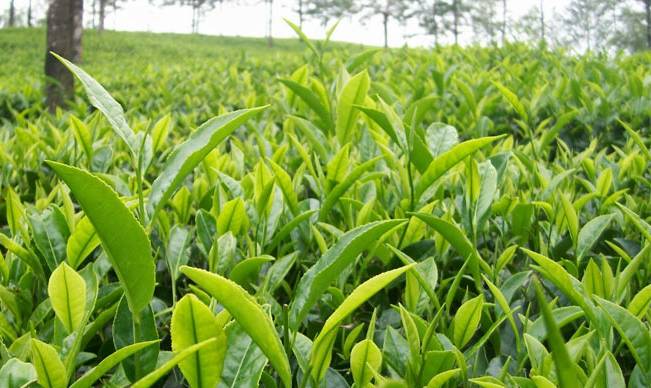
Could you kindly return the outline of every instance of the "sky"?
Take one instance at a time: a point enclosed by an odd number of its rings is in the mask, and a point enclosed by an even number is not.
[[[108,13],[105,28],[128,31],[191,33],[192,11],[190,7],[153,5],[149,0],[131,0],[120,4],[122,8]],[[266,36],[268,7],[262,0],[234,1],[227,0],[212,11],[205,14],[201,19],[199,32],[203,34],[259,37]],[[383,44],[383,31],[380,17],[362,21],[357,16],[342,19],[333,36],[333,40],[345,41],[379,46]],[[406,44],[410,46],[432,46],[432,37],[422,35],[422,31],[415,22],[403,25],[393,22],[389,26],[389,45],[394,47]],[[294,33],[284,22],[283,17],[298,23],[298,16],[294,9],[298,0],[274,0],[272,30],[275,37],[295,37]],[[539,0],[506,0],[509,11],[509,17],[516,18],[531,8],[539,4]],[[318,20],[307,20],[303,29],[310,38],[323,38],[325,29]],[[544,0],[545,12],[550,15],[553,11],[562,9],[570,0]],[[16,0],[17,7],[26,7],[28,0]],[[90,7],[86,6],[86,21],[90,19]],[[462,35],[462,43],[470,38]]]

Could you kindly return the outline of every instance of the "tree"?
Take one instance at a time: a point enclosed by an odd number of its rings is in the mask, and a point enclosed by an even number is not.
[[[516,39],[532,42],[537,42],[546,43],[546,30],[547,28],[545,23],[544,10],[542,6],[542,1],[540,1],[540,5],[531,7],[514,25],[514,31],[516,34]]]
[[[416,15],[419,19],[419,23],[426,33],[434,36],[435,40],[435,44],[439,45],[439,40],[441,36],[451,32],[455,44],[458,44],[462,28],[465,24],[472,8],[470,4],[461,0],[416,0],[414,9],[413,7],[410,15]]]
[[[504,42],[505,26],[505,21],[498,18],[498,2],[504,2],[501,0],[483,0],[485,1],[472,3],[470,15],[473,32],[478,40],[486,40],[492,43],[496,43],[498,32],[502,32],[502,39]]]
[[[45,85],[46,99],[49,110],[53,111],[73,95],[73,75],[49,52],[54,52],[74,62],[79,62],[82,54],[81,48],[83,13],[83,0],[52,0],[49,5],[46,18],[47,22],[45,71],[46,81]]]
[[[369,0],[361,6],[365,13],[362,17],[365,18],[369,18],[377,16],[381,16],[382,18],[384,37],[384,47],[388,48],[388,25],[390,18],[400,22],[405,21],[408,9],[408,3],[404,0]]]
[[[356,5],[354,0],[305,0],[304,2],[305,8],[305,15],[320,21],[323,26],[326,26],[332,19],[336,20],[346,16],[352,15],[358,11],[358,7]]]
[[[651,49],[651,0],[630,0],[622,2],[619,6],[617,16],[619,23],[613,37],[610,43],[615,47],[625,49],[631,51],[638,51],[647,49]]]
[[[161,5],[174,5],[187,6],[191,7],[192,11],[192,20],[191,29],[192,33],[198,33],[200,21],[204,14],[209,11],[214,9],[217,5],[223,2],[225,0],[163,0]],[[111,0],[114,1],[118,0]]]
[[[588,50],[599,49],[603,49],[612,38],[615,24],[615,13],[617,2],[616,0],[571,0],[563,12],[564,16],[562,19],[566,38],[564,43],[568,45],[581,45]]]
[[[16,15],[15,4],[15,0],[10,0],[9,8],[8,27],[14,27],[16,24]]]

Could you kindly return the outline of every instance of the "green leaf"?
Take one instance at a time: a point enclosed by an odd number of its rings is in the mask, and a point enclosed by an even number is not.
[[[493,136],[491,137],[485,137],[466,141],[455,146],[449,150],[437,156],[429,165],[416,184],[415,189],[415,197],[418,199],[442,176],[449,170],[468,156],[485,146],[504,137],[505,136]]]
[[[345,179],[335,186],[327,195],[321,207],[319,215],[319,219],[324,220],[326,216],[330,214],[332,208],[343,194],[366,172],[373,168],[378,161],[382,159],[382,157],[378,156],[367,161],[354,168],[345,178]]]
[[[460,349],[466,345],[475,334],[480,322],[484,301],[483,295],[480,295],[467,301],[461,305],[455,314],[452,322],[453,328],[453,340],[456,346]]]
[[[343,145],[353,140],[354,136],[354,128],[359,111],[353,106],[363,104],[370,86],[370,79],[367,71],[362,71],[351,78],[346,84],[340,94],[337,102],[336,127],[336,134],[340,144]]]
[[[564,340],[553,316],[550,308],[546,301],[540,282],[534,279],[537,301],[538,301],[548,334],[547,337],[551,347],[553,355],[553,360],[555,364],[559,386],[559,388],[573,388],[578,380],[574,369],[575,365],[570,356]]]
[[[291,387],[291,373],[288,359],[272,320],[249,294],[241,287],[232,281],[218,275],[200,269],[183,266],[180,271],[191,279],[222,304],[262,350],[278,373],[286,387]]]
[[[159,339],[152,341],[148,341],[135,343],[117,350],[105,358],[97,365],[88,371],[71,385],[70,388],[89,388],[93,386],[97,380],[110,371],[115,366],[126,358],[134,354],[143,349],[158,343]]]
[[[260,385],[259,381],[264,368],[267,364],[267,359],[264,354],[256,344],[244,330],[237,323],[233,323],[226,328],[228,339],[226,357],[224,361],[224,365],[219,388],[256,388]]]
[[[93,225],[100,239],[114,270],[124,289],[131,312],[135,314],[147,306],[153,295],[155,284],[155,268],[149,241],[144,230],[115,192],[101,180],[88,172],[56,162],[48,161],[48,163],[56,173],[70,188]]]
[[[354,229],[342,235],[335,245],[326,251],[320,259],[303,275],[294,291],[294,297],[290,306],[289,317],[289,325],[291,329],[296,331],[312,307],[330,285],[353,261],[360,253],[389,231],[405,223],[405,220],[386,220],[367,224]]]
[[[425,138],[427,146],[433,158],[449,150],[457,144],[459,140],[457,130],[452,126],[444,123],[436,122],[431,124],[425,131]]]
[[[79,328],[84,319],[86,307],[86,284],[82,276],[64,262],[55,269],[50,277],[48,285],[48,294],[51,304],[56,316],[61,322],[68,333],[71,333]]]
[[[115,132],[126,144],[129,148],[133,156],[137,155],[138,146],[134,132],[129,126],[125,117],[123,108],[100,84],[83,70],[72,63],[56,54],[51,52],[51,54],[64,64],[77,78],[81,83],[92,105],[98,109],[106,118]]]
[[[172,350],[177,353],[211,338],[216,338],[214,342],[198,351],[193,356],[179,362],[179,367],[191,387],[215,387],[219,382],[226,352],[226,337],[222,328],[217,323],[212,311],[195,296],[187,293],[175,306],[172,314],[171,325]]]
[[[606,352],[599,362],[597,364],[585,385],[586,387],[603,388],[625,388],[626,384],[620,367],[616,359],[610,352]]]
[[[38,376],[38,383],[44,388],[65,388],[67,385],[67,380],[65,368],[55,348],[50,345],[33,338],[31,341],[32,351],[32,360]]]
[[[282,19],[296,32],[296,34],[299,36],[300,40],[304,42],[308,47],[315,55],[315,56],[320,57],[320,53],[312,43],[309,38],[305,35],[301,28],[289,20],[285,18]]]
[[[116,310],[112,328],[112,336],[115,349],[120,349],[139,342],[158,340],[157,328],[153,312],[149,305],[142,309],[138,315],[130,313],[124,296],[120,301]],[[124,359],[121,363],[126,376],[130,382],[134,382],[140,379],[155,369],[159,352],[159,346],[149,346],[130,356]]]
[[[78,268],[89,255],[94,251],[96,247],[100,245],[101,241],[88,217],[82,217],[75,227],[73,232],[68,239],[66,248],[68,264],[74,269]]]
[[[292,80],[285,79],[278,80],[305,102],[306,105],[316,113],[324,126],[326,131],[329,131],[333,126],[331,114],[328,107],[324,106],[320,98],[315,92],[301,84]]]
[[[511,105],[523,121],[528,122],[528,115],[526,110],[524,106],[518,97],[513,92],[503,85],[497,82],[493,82],[493,85],[496,86],[501,93],[504,97]]]
[[[438,388],[442,387],[450,380],[454,378],[460,374],[461,370],[459,367],[455,369],[447,370],[448,371],[441,372],[434,376],[427,384],[427,388]]]
[[[599,239],[601,235],[609,225],[614,216],[610,214],[608,215],[601,215],[589,221],[583,226],[578,234],[577,249],[577,257],[580,259],[586,255]]]
[[[152,386],[157,381],[171,371],[175,366],[194,354],[203,349],[216,343],[218,339],[213,337],[188,347],[174,355],[174,357],[169,360],[155,370],[136,382],[130,387],[135,388],[144,388]]]
[[[647,376],[651,373],[651,334],[647,326],[632,314],[622,307],[605,299],[597,298],[598,303],[606,314],[612,326],[616,328],[638,365]]]
[[[462,257],[470,262],[470,267],[477,284],[480,284],[480,269],[487,273],[491,272],[490,266],[483,260],[474,246],[467,237],[465,233],[460,230],[458,226],[442,219],[428,214],[420,213],[413,213],[413,216],[417,217],[442,235],[445,240],[449,242]]]
[[[70,115],[70,123],[73,130],[74,134],[76,140],[84,151],[86,155],[87,160],[89,163],[92,161],[93,153],[92,139],[92,135],[86,124],[73,115]]]
[[[573,205],[570,201],[565,194],[561,193],[560,196],[561,202],[567,225],[571,238],[575,245],[575,247],[578,242],[579,230],[579,222],[577,214],[575,209]]]
[[[324,377],[330,364],[331,354],[333,344],[336,337],[336,330],[344,319],[348,316],[362,304],[397,278],[411,268],[416,264],[410,264],[375,276],[369,279],[355,288],[328,318],[324,324],[319,334],[314,341],[310,358],[310,364],[313,368],[312,373],[313,378],[320,382]]]
[[[252,117],[268,107],[264,106],[255,108],[239,110],[210,119],[194,130],[187,140],[176,147],[169,156],[159,175],[152,184],[147,209],[150,221],[154,219],[157,212],[164,206],[181,184],[187,175],[220,143],[228,136]]]
[[[10,388],[15,388],[24,387],[37,380],[37,373],[33,365],[22,361],[16,358],[11,358],[3,364],[0,370],[0,386]]]
[[[50,270],[54,270],[65,258],[66,252],[66,243],[69,236],[69,231],[67,222],[63,214],[57,206],[50,206],[40,214],[33,214],[29,217],[34,236],[34,243],[44,258]]]
[[[242,286],[246,286],[251,279],[258,275],[261,266],[274,260],[274,257],[266,255],[254,257],[245,259],[236,264],[229,274],[229,278],[236,283]]]
[[[543,255],[529,250],[525,248],[519,248],[524,252],[538,264],[541,268],[536,268],[546,279],[550,281],[566,296],[573,302],[582,308],[585,314],[589,317],[592,322],[597,322],[596,316],[594,312],[594,306],[590,300],[585,294],[581,282],[568,273],[561,265]]]
[[[380,371],[382,362],[382,353],[378,346],[370,339],[366,339],[357,343],[352,349],[350,359],[350,368],[356,385],[360,387],[364,387],[369,384],[373,376],[373,371]]]

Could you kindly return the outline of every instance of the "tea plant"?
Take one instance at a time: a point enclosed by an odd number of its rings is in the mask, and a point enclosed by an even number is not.
[[[313,42],[294,26],[306,47],[304,63],[289,71],[270,58],[257,67],[243,60],[221,82],[223,102],[232,96],[234,105],[220,105],[215,117],[206,117],[207,104],[192,112],[192,86],[203,87],[207,81],[192,79],[185,85],[175,69],[157,83],[161,90],[178,82],[180,89],[153,94],[118,89],[127,112],[96,80],[78,66],[59,58],[78,79],[86,97],[73,101],[69,111],[49,115],[37,104],[23,110],[9,102],[0,146],[2,195],[0,223],[0,385],[10,387],[37,384],[46,387],[135,386],[250,387],[460,387],[645,387],[651,385],[650,279],[651,227],[648,216],[651,184],[648,129],[651,107],[649,57],[577,58],[516,46],[504,49],[366,50],[351,56],[345,48],[330,49],[329,42]]]

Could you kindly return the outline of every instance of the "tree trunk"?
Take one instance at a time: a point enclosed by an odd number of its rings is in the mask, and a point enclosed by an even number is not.
[[[99,0],[99,12],[98,31],[100,32],[104,31],[105,27],[106,8],[107,4],[107,0]]]
[[[299,26],[302,30],[303,26],[303,0],[299,0],[298,5],[299,24]]]
[[[435,43],[435,46],[438,47],[439,45],[439,31],[437,19],[438,8],[438,4],[437,0],[434,0],[432,4],[432,26]]]
[[[453,5],[453,14],[454,18],[453,29],[454,39],[455,45],[458,45],[459,25],[459,6],[458,1],[460,0],[454,0]]]
[[[647,48],[651,50],[651,0],[644,0],[646,19],[646,28]]]
[[[506,36],[507,18],[507,2],[506,0],[502,0],[502,17],[501,36],[502,44],[505,44],[506,40]]]
[[[540,20],[541,26],[540,24],[541,32],[541,41],[544,45],[546,40],[545,34],[545,30],[546,28],[545,25],[545,21],[543,4],[543,0],[540,0]]]
[[[14,27],[16,23],[15,18],[15,0],[10,0],[9,16],[8,25],[10,27]]]
[[[198,1],[194,1],[192,7],[193,7],[192,18],[192,33],[195,34],[198,32],[198,27],[199,9],[200,5],[199,5]]]
[[[273,47],[272,25],[273,15],[273,0],[268,0],[268,22],[267,41],[268,47]]]
[[[388,48],[388,26],[389,16],[387,12],[383,13],[383,19],[384,39],[384,47],[387,48]]]
[[[28,4],[27,19],[27,23],[28,27],[32,27],[33,26],[32,17],[32,0],[29,0]]]
[[[50,52],[54,52],[74,62],[79,62],[81,58],[81,47],[83,12],[83,0],[52,0],[47,11],[47,28],[45,68],[46,82],[45,89],[47,106],[52,113],[57,107],[62,106],[65,100],[73,96],[73,76]]]

